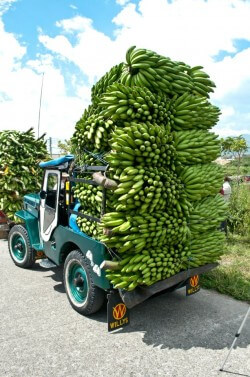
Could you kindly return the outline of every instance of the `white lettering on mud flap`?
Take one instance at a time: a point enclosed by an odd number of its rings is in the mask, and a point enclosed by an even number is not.
[[[100,267],[96,264],[94,264],[93,259],[93,255],[91,251],[89,249],[86,254],[86,256],[90,261],[91,266],[93,270],[93,272],[95,272],[100,278],[101,274],[101,270]]]

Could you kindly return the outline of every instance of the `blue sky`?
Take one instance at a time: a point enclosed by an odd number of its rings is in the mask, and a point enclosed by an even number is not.
[[[225,50],[220,50],[217,55],[216,55],[213,57],[216,62],[222,61],[224,58],[228,56],[233,57],[238,53],[250,47],[250,41],[245,39],[234,39],[233,42],[234,48],[235,46],[235,50],[234,52],[230,52]]]
[[[6,29],[6,31],[14,33],[19,36],[19,40],[21,40],[28,45],[28,57],[34,57],[37,52],[42,47],[37,40],[37,30],[39,26],[42,29],[44,33],[48,33],[52,36],[57,34],[58,30],[55,25],[56,21],[67,18],[72,18],[79,15],[92,19],[94,28],[103,32],[110,37],[113,38],[114,25],[112,24],[112,20],[121,9],[121,6],[114,0],[75,0],[71,1],[65,0],[54,0],[50,1],[46,0],[41,1],[27,0],[19,0],[11,7],[9,11],[4,14],[3,19]]]
[[[90,86],[113,65],[124,60],[126,49],[132,44],[152,49],[175,60],[182,60],[191,65],[202,65],[218,86],[210,101],[222,108],[222,116],[215,130],[222,136],[243,134],[250,134],[250,30],[249,26],[250,12],[250,1],[238,0],[106,0],[42,0],[0,0],[0,129],[11,128],[24,129],[31,126],[36,127],[42,74],[44,71],[44,87],[41,118],[41,130],[49,136],[63,139],[72,135],[75,124],[90,101]]]

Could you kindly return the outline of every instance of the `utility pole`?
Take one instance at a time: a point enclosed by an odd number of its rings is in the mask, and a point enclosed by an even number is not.
[[[50,155],[52,158],[52,137],[49,137],[49,147]]]
[[[40,125],[40,121],[41,105],[42,99],[43,85],[44,77],[44,73],[43,71],[42,76],[41,88],[40,95],[39,108],[38,123],[38,137],[39,139]]]

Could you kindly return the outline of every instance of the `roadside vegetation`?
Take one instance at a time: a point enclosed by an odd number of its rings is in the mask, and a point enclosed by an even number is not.
[[[223,256],[222,256],[219,267],[206,274],[203,275],[201,280],[203,288],[212,288],[222,293],[227,294],[237,299],[242,300],[250,301],[250,182],[239,182],[236,180],[231,182],[232,192],[229,204],[228,221],[228,233]],[[226,176],[235,176],[239,171],[238,162],[235,160],[224,166]],[[240,169],[240,175],[250,175],[250,156],[242,158]]]
[[[238,168],[238,162],[236,159],[232,161],[228,164],[224,165],[224,171],[226,176],[231,176],[236,177],[237,175],[242,176],[250,175],[250,156],[244,156],[242,159],[240,166],[240,168]]]
[[[227,294],[237,299],[242,300],[250,301],[250,245],[249,236],[247,237],[239,235],[230,234],[225,246],[225,253],[222,257],[219,267],[202,276],[201,283],[204,288],[212,288],[223,294]]]

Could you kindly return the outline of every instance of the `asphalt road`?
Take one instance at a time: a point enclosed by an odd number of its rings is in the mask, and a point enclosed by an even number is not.
[[[37,377],[43,376],[106,377],[110,376],[139,377],[167,376],[174,377],[204,377],[241,375],[250,377],[250,318],[249,318],[225,368],[232,373],[218,372],[243,318],[247,311],[248,305],[211,291],[203,290],[197,294],[186,298],[184,290],[162,295],[151,299],[131,310],[131,326],[113,333],[107,333],[106,314],[105,308],[90,318],[80,316],[69,306],[62,282],[62,269],[44,270],[37,264],[33,270],[26,270],[16,267],[10,259],[5,241],[0,241],[0,376]]]

